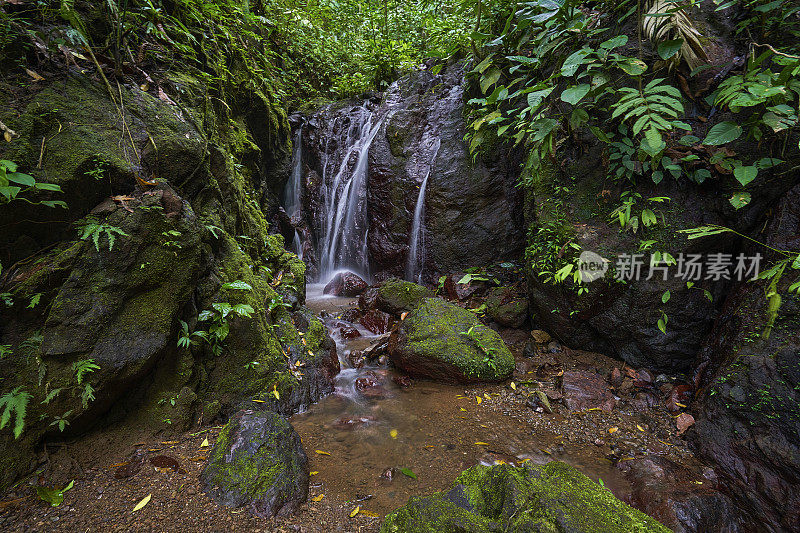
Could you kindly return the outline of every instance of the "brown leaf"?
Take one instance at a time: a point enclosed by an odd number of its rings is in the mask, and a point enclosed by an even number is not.
[[[33,71],[29,69],[25,68],[25,72],[32,78],[34,82],[44,81],[46,79],[40,75],[34,71]]]
[[[681,435],[687,431],[695,422],[693,416],[687,413],[681,413],[676,419],[676,426],[678,430],[678,435]]]
[[[170,469],[174,471],[178,471],[180,467],[179,462],[175,459],[171,457],[163,455],[161,455],[150,458],[150,462],[154,467],[162,469]]]

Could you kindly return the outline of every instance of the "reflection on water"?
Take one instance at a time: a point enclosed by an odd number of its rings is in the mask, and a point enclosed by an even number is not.
[[[555,459],[563,460],[577,467],[592,479],[600,478],[619,497],[625,499],[630,491],[618,471],[594,448],[576,449],[562,444],[558,435],[533,434],[530,428],[513,417],[498,413],[488,407],[489,398],[478,404],[473,396],[466,397],[464,387],[417,380],[410,388],[403,388],[393,381],[394,373],[388,369],[375,367],[350,368],[346,356],[349,350],[365,348],[374,338],[361,329],[362,336],[351,340],[336,338],[343,368],[336,381],[336,391],[305,412],[294,416],[291,421],[302,438],[315,475],[311,482],[321,484],[319,491],[342,500],[359,501],[363,509],[384,514],[406,503],[409,496],[434,492],[448,487],[459,472],[479,462],[490,464],[499,461],[518,463],[526,459],[534,463],[542,463]],[[321,286],[308,286],[308,306],[318,313],[327,313],[334,317],[355,304],[355,299],[322,297]],[[490,395],[503,386],[494,385],[479,388]],[[403,469],[416,475],[416,479],[403,474]],[[331,455],[318,454],[317,450]]]

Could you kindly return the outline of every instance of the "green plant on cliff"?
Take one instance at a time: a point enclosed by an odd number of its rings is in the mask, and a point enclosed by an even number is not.
[[[67,204],[63,201],[57,200],[35,200],[28,197],[33,193],[40,192],[62,192],[61,187],[57,185],[38,181],[33,176],[18,171],[18,165],[12,161],[6,160],[0,160],[0,206],[6,205],[14,201],[19,201],[34,205],[41,205],[49,207],[59,207],[66,208]]]
[[[0,397],[0,408],[2,408],[2,414],[0,414],[0,429],[4,429],[9,423],[13,417],[15,421],[13,429],[14,437],[19,438],[24,428],[24,421],[28,404],[32,397],[32,395],[24,390],[22,386],[16,388]]]
[[[88,241],[90,239],[99,253],[100,249],[100,240],[104,235],[107,242],[108,250],[111,251],[116,241],[116,236],[128,236],[128,234],[121,229],[101,221],[93,217],[88,217],[77,225],[80,240]]]

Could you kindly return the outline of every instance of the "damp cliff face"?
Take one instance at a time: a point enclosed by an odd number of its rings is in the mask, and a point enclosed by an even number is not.
[[[293,218],[305,250],[313,249],[314,260],[304,256],[320,279],[326,279],[336,270],[347,269],[375,279],[397,276],[417,280],[431,280],[440,274],[520,255],[524,240],[520,194],[515,187],[519,166],[517,160],[502,153],[473,160],[464,141],[464,69],[456,63],[435,74],[426,70],[413,73],[392,85],[384,95],[362,101],[326,106],[308,118],[302,127],[302,144],[295,149],[300,151],[302,216]]]

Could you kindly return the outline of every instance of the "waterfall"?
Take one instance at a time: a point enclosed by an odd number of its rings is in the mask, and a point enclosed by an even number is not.
[[[423,271],[424,259],[424,237],[423,233],[424,213],[424,206],[427,187],[428,183],[441,143],[440,138],[434,138],[429,142],[432,152],[432,156],[426,173],[421,185],[415,208],[409,243],[409,254],[405,272],[405,278],[409,281],[421,281]]]
[[[293,146],[292,167],[291,175],[284,194],[284,206],[287,214],[292,218],[300,209],[301,205],[302,171],[302,133],[303,125],[299,126],[295,135]]]
[[[293,144],[292,167],[291,175],[284,192],[284,207],[288,216],[292,219],[298,214],[301,209],[302,175],[302,131],[303,127],[301,124],[296,131]],[[295,252],[302,261],[303,258],[303,246],[298,232],[295,229],[291,250]]]
[[[327,279],[337,271],[345,269],[355,272],[365,278],[369,278],[369,264],[367,250],[367,237],[368,225],[366,200],[368,160],[369,149],[383,121],[377,120],[375,114],[364,106],[359,106],[352,110],[355,114],[355,120],[350,120],[342,158],[337,167],[336,161],[330,161],[330,154],[326,153],[323,168],[324,198],[326,218],[320,253],[320,279]],[[336,168],[336,173],[330,177],[329,166]],[[331,129],[335,128],[335,121],[332,121]]]

